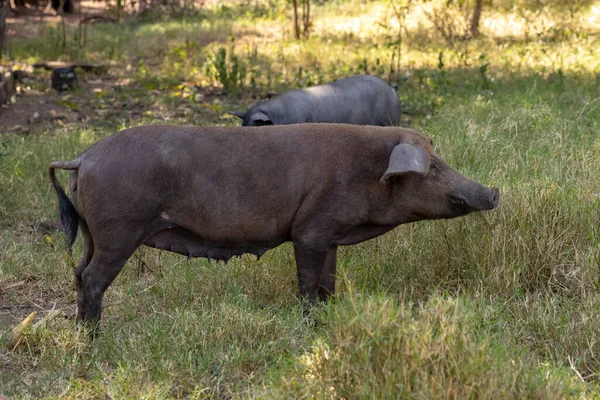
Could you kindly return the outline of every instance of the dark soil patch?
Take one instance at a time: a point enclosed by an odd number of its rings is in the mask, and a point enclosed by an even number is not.
[[[37,312],[34,322],[40,319],[49,311],[53,309],[59,309],[63,311],[61,315],[69,317],[74,316],[76,307],[71,291],[64,288],[50,289],[41,290],[38,283],[39,279],[35,277],[26,277],[22,280],[17,282],[0,282],[0,332],[8,330],[22,322],[27,316],[33,312]]]
[[[194,100],[175,95],[182,92],[177,87],[157,89],[147,87],[134,79],[122,77],[126,72],[120,66],[111,66],[107,73],[84,72],[77,68],[78,85],[75,90],[60,92],[50,88],[50,71],[36,70],[30,73],[20,82],[15,84],[17,91],[13,102],[0,106],[0,133],[14,132],[23,134],[36,133],[52,133],[53,129],[71,125],[106,126],[113,128],[123,123],[134,125],[144,118],[143,123],[163,122],[170,124],[221,124],[227,121],[238,122],[237,118],[227,115],[227,109],[245,109],[248,105],[248,99],[231,102],[213,87],[200,88],[184,82],[177,86],[182,87],[188,85]]]

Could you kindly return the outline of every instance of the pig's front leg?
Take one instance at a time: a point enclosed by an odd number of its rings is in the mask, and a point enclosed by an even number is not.
[[[317,248],[296,242],[294,244],[295,258],[297,266],[298,281],[301,294],[306,302],[310,305],[314,305],[318,299],[322,273],[330,252],[328,247],[322,248]],[[332,261],[335,262],[335,254]]]
[[[326,301],[331,295],[335,294],[336,267],[337,259],[337,246],[331,246],[328,251],[326,259],[323,268],[321,272],[319,288],[319,296],[322,301]]]

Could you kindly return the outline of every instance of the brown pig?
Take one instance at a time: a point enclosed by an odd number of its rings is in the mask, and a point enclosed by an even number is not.
[[[500,192],[468,179],[452,168],[435,152],[430,142],[415,131],[402,128],[331,124],[301,124],[288,126],[220,127],[142,126],[119,132],[94,145],[73,161],[55,161],[50,164],[50,176],[58,197],[62,223],[71,247],[80,226],[84,239],[83,257],[75,273],[79,321],[99,323],[103,295],[134,251],[142,244],[188,256],[224,260],[247,253],[258,255],[287,241],[293,242],[301,295],[310,303],[326,298],[335,291],[336,250],[338,246],[355,244],[379,236],[401,224],[428,219],[452,218],[497,207]],[[57,182],[54,171],[58,169],[71,170],[70,200]]]

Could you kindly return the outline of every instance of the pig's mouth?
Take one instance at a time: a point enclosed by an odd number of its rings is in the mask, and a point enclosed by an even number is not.
[[[461,194],[452,194],[448,195],[448,202],[453,209],[458,213],[462,215],[470,213],[470,212],[479,211],[491,210],[497,207],[499,203],[499,189],[495,187],[491,189],[487,189],[487,187],[483,193],[480,192],[470,196],[465,196]]]

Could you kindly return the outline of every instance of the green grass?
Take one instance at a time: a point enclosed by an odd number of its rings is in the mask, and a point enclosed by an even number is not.
[[[28,332],[25,343],[14,351],[7,349],[11,328],[0,333],[0,394],[17,398],[497,398],[597,398],[600,394],[600,322],[600,84],[596,37],[580,34],[557,38],[553,32],[526,41],[516,35],[512,40],[488,30],[483,38],[451,47],[414,26],[412,40],[403,47],[405,64],[391,78],[409,77],[399,88],[406,114],[404,122],[431,136],[439,153],[459,171],[487,185],[501,187],[501,207],[492,212],[446,221],[429,221],[403,226],[375,240],[339,250],[339,295],[304,319],[298,294],[292,247],[286,243],[258,260],[248,255],[224,265],[149,249],[135,254],[107,293],[101,335],[92,343],[75,327],[72,269],[61,235],[31,232],[30,223],[57,217],[56,200],[47,177],[47,164],[54,159],[71,159],[88,146],[131,122],[60,128],[28,135],[1,134],[0,142],[0,283],[26,281],[23,286],[0,294],[0,301],[21,319],[35,309],[40,317],[53,307],[63,310],[61,315]],[[233,20],[226,10],[191,19],[97,26],[86,50],[88,59],[107,57],[115,46],[113,59],[134,82],[120,94],[124,98],[142,98],[146,91],[167,110],[189,107],[194,113],[171,120],[175,123],[234,125],[237,121],[222,115],[225,109],[254,103],[249,95],[314,83],[365,70],[389,77],[390,50],[381,31],[374,28],[357,39],[356,27],[323,23],[330,17],[348,21],[361,15],[366,25],[384,3],[332,3],[316,8],[315,32],[309,42],[295,43],[279,28],[280,18],[256,18],[251,11]],[[223,96],[196,101],[183,95],[182,82],[220,88],[213,57],[222,47],[240,57],[226,59],[227,71],[243,62],[248,73]],[[39,38],[13,43],[13,55],[20,59],[58,57],[57,50],[44,48]],[[204,37],[194,50],[186,37]],[[158,123],[148,114],[139,123]],[[507,15],[494,11],[498,22]]]
[[[418,307],[386,296],[363,296],[355,295],[346,297],[333,307],[325,309],[321,318],[326,327],[321,338],[317,339],[311,350],[296,360],[289,369],[268,384],[267,393],[274,398],[303,398],[308,397],[345,398],[562,398],[581,392],[582,386],[571,378],[566,370],[540,365],[528,354],[515,346],[509,346],[500,333],[488,327],[479,327],[481,310],[476,305],[435,295]]]

